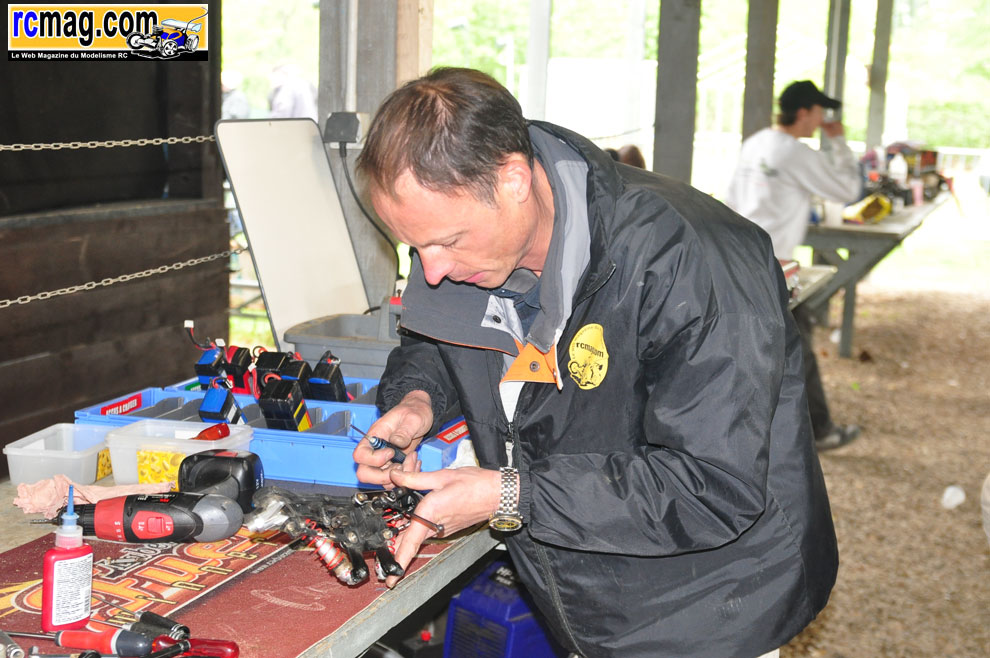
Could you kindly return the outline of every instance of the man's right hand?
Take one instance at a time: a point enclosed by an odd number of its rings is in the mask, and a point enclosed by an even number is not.
[[[844,127],[841,121],[833,121],[831,122],[822,122],[821,127],[822,131],[826,136],[831,138],[844,135]]]
[[[368,429],[368,436],[377,436],[399,447],[405,453],[412,456],[400,464],[391,461],[394,452],[388,448],[373,450],[367,438],[362,439],[353,451],[353,458],[357,465],[357,479],[365,483],[382,485],[389,490],[394,486],[388,472],[395,468],[400,468],[405,471],[418,471],[420,467],[419,460],[415,458],[414,449],[433,425],[433,415],[431,402],[428,394],[422,391],[412,391],[405,396],[400,403],[387,412]]]

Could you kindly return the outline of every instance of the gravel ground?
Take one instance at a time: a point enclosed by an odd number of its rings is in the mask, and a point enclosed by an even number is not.
[[[865,431],[856,443],[821,455],[838,537],[841,569],[829,603],[818,619],[781,651],[781,657],[923,656],[990,657],[990,551],[981,521],[980,490],[990,468],[990,284],[985,279],[952,291],[921,291],[867,282],[859,286],[853,359],[840,359],[827,329],[820,329],[815,342],[835,421],[859,423]],[[953,510],[941,506],[942,493],[950,484],[962,487],[967,499]],[[838,325],[838,300],[833,300],[831,324]]]

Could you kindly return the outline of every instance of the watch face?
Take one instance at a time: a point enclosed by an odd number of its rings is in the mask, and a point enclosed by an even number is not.
[[[516,516],[502,515],[492,516],[489,524],[492,529],[502,532],[510,532],[518,530],[523,526],[520,518]]]

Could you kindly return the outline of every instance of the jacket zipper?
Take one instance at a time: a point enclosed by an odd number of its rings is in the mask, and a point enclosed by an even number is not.
[[[565,614],[556,583],[553,577],[553,573],[547,556],[544,547],[534,541],[533,544],[542,569],[545,582],[547,583],[552,605],[568,638],[573,646],[580,649],[580,645],[574,636]]]
[[[544,548],[534,540],[532,544],[536,552],[545,581],[548,585],[552,605],[565,632],[572,645],[576,647],[580,646],[575,637],[567,620],[556,583]],[[517,405],[513,420],[508,421],[508,432],[506,442],[507,465],[518,467],[518,460],[515,448],[518,441],[518,432],[515,420],[519,413]]]

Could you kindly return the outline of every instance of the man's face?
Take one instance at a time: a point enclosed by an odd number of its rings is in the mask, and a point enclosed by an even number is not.
[[[524,181],[505,180],[503,175],[495,191],[496,203],[494,207],[476,199],[467,192],[455,195],[439,193],[421,186],[407,170],[396,181],[394,197],[378,190],[372,192],[371,199],[378,214],[399,240],[417,249],[423,265],[426,281],[432,285],[438,284],[445,278],[489,289],[500,287],[516,268],[525,267],[540,272],[546,253],[538,254],[539,220],[531,204],[522,203],[514,185],[529,185],[529,177]]]
[[[824,119],[824,108],[819,105],[814,105],[809,108],[800,108],[798,119],[801,123],[802,129],[801,136],[806,137],[812,137],[817,130],[821,127]]]

